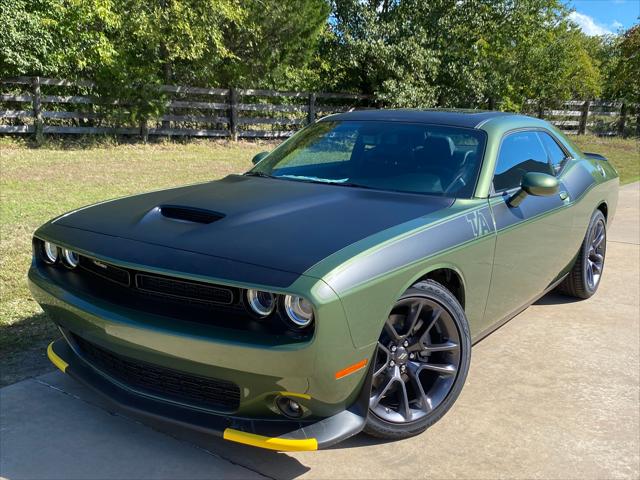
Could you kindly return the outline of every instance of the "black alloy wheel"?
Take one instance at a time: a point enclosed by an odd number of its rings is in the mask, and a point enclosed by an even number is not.
[[[420,433],[441,418],[455,401],[464,383],[468,369],[470,357],[470,340],[467,320],[459,303],[452,294],[441,285],[431,279],[413,286],[394,305],[381,333],[372,372],[369,421],[365,431],[378,437],[391,438],[402,438]]]
[[[606,253],[607,229],[606,219],[601,210],[596,210],[592,215],[583,241],[572,269],[557,289],[562,293],[575,297],[585,299],[590,298],[597,290],[601,281],[604,269]]]

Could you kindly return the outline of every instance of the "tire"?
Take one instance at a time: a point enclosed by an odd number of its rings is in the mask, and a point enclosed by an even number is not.
[[[438,421],[450,409],[462,390],[469,368],[471,352],[471,342],[468,323],[463,308],[451,292],[434,280],[426,280],[415,285],[407,290],[396,303],[382,331],[370,375],[372,383],[368,419],[363,432],[376,437],[387,439],[401,439],[419,434]]]
[[[592,216],[576,260],[570,272],[558,288],[561,293],[578,298],[585,299],[590,298],[597,290],[603,273],[606,253],[606,238],[607,234],[606,225],[606,220],[603,214],[600,210],[596,210]]]

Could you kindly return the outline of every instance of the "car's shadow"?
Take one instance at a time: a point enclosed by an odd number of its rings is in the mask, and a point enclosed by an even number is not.
[[[556,305],[569,304],[581,301],[583,300],[578,298],[568,296],[552,291],[542,297],[533,304],[536,305]]]

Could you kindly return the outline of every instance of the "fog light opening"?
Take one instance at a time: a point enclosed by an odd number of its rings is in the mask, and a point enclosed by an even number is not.
[[[301,405],[297,402],[289,398],[280,396],[276,400],[276,405],[282,414],[290,418],[300,418],[303,413],[303,409]]]

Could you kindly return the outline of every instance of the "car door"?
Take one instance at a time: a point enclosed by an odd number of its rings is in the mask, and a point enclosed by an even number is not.
[[[572,235],[573,222],[570,210],[570,201],[561,182],[559,193],[548,196],[528,196],[516,207],[509,206],[508,199],[518,191],[523,175],[528,172],[538,172],[554,175],[560,173],[566,155],[560,148],[560,159],[557,150],[554,165],[544,144],[550,140],[542,136],[549,134],[540,130],[527,130],[507,133],[501,143],[494,175],[493,188],[495,192],[490,201],[497,233],[493,272],[484,321],[486,327],[490,328],[492,324],[515,312],[544,291],[554,281],[570,259],[566,239]]]

